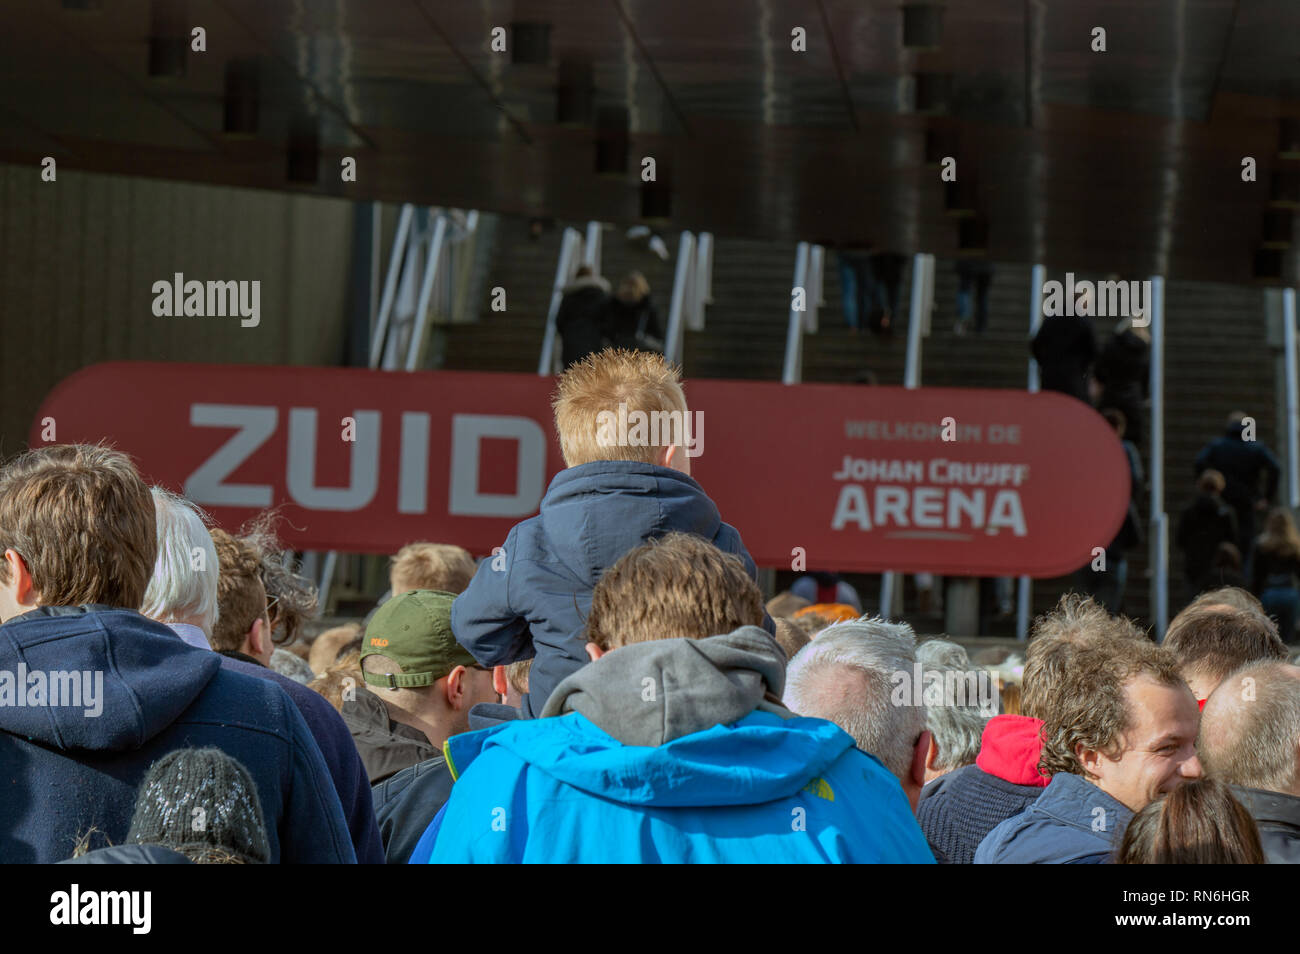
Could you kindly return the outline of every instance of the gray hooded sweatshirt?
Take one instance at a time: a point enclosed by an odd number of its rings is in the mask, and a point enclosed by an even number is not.
[[[719,724],[728,725],[758,709],[792,719],[793,714],[781,705],[787,657],[773,637],[760,627],[747,625],[731,633],[700,639],[679,638],[631,644],[610,652],[559,682],[540,715],[544,718],[576,711],[625,745],[656,746]]]

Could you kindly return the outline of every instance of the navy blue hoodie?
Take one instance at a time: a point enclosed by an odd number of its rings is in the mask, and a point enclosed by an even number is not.
[[[384,864],[385,860],[369,779],[348,727],[339,713],[323,696],[306,686],[258,664],[221,656],[223,668],[279,685],[296,705],[320,751],[342,806],[358,863],[365,864]]]
[[[534,658],[522,707],[527,716],[537,718],[555,686],[588,662],[583,633],[594,586],[601,574],[627,552],[648,540],[676,531],[696,534],[742,559],[752,578],[756,569],[735,528],[723,522],[717,508],[694,479],[676,470],[634,461],[597,461],[565,469],[554,477],[542,501],[539,514],[515,526],[505,540],[503,560],[485,559],[469,586],[453,603],[452,625],[455,638],[484,666],[501,665],[523,659]],[[774,633],[774,623],[765,617],[765,628]]]
[[[61,705],[19,706],[0,696],[0,862],[51,863],[70,857],[80,837],[94,829],[89,848],[125,842],[141,779],[158,757],[177,748],[215,746],[242,763],[255,781],[264,812],[272,862],[355,862],[355,856],[339,801],[315,741],[292,701],[277,685],[223,669],[218,655],[186,645],[167,627],[130,610],[99,606],[39,608],[0,625],[0,677],[25,672],[88,672],[102,675],[102,694],[95,707]]]

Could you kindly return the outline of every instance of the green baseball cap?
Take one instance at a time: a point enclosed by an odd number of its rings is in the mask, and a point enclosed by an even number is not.
[[[413,590],[392,598],[377,610],[366,629],[360,659],[373,655],[383,655],[401,666],[401,673],[385,674],[362,671],[366,684],[389,688],[407,688],[428,686],[447,675],[457,666],[476,667],[476,659],[454,639],[451,627],[451,611],[455,594],[431,590]]]

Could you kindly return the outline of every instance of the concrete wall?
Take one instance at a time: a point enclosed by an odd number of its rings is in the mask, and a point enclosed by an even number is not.
[[[31,422],[42,399],[59,380],[81,367],[108,360],[188,361],[267,364],[339,364],[343,358],[354,203],[336,199],[61,170],[55,183],[41,182],[39,167],[0,164],[0,454],[7,456],[25,446]],[[261,281],[260,325],[245,329],[238,318],[154,317],[152,284],[180,272],[188,279]]]

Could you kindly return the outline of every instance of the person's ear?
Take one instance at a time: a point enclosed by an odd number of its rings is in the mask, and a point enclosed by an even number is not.
[[[593,662],[601,658],[606,652],[593,642],[588,642],[585,647],[590,660]]]
[[[685,474],[690,475],[689,457],[684,446],[675,444],[660,449],[656,462],[663,467],[677,470]]]
[[[457,710],[463,707],[465,696],[464,676],[467,670],[465,666],[459,665],[451,670],[446,677],[444,690],[446,701],[451,708]]]
[[[22,556],[11,548],[4,551],[4,559],[7,571],[8,581],[2,585],[8,590],[14,603],[20,606],[37,607],[38,597],[29,571]]]
[[[925,730],[918,739],[914,749],[910,772],[911,780],[918,789],[924,785],[928,756],[933,740],[932,732]]]
[[[1102,770],[1103,757],[1099,750],[1087,748],[1082,743],[1075,745],[1075,755],[1086,776],[1092,778],[1101,778],[1104,774]]]
[[[248,636],[249,647],[252,651],[251,655],[259,657],[273,652],[270,627],[266,617],[260,617],[255,620],[250,628]]]
[[[939,748],[936,739],[931,735],[930,742],[925,762],[925,771],[930,772],[936,770],[936,765],[939,755]]]
[[[509,685],[505,666],[498,665],[493,667],[492,672],[492,680],[493,690],[500,696],[504,696],[508,695]]]

